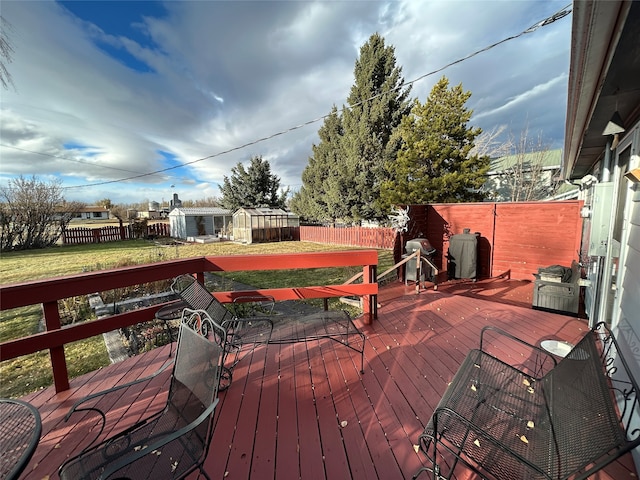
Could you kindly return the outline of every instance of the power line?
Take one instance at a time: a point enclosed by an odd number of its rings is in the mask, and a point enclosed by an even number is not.
[[[339,111],[342,113],[346,110],[373,100],[381,96],[415,83],[487,51],[488,51],[502,44],[520,37],[534,32],[540,28],[551,24],[563,18],[571,13],[571,3],[570,3],[552,15],[532,25],[518,34],[512,35],[447,64],[437,69],[422,75],[410,81],[404,83],[392,89],[377,94],[369,98],[347,107],[343,106]],[[147,173],[143,173],[121,179],[101,182],[83,185],[64,187],[66,189],[90,187],[122,182],[159,174],[214,158],[255,145],[302,128],[326,119],[331,115],[326,114],[292,127],[232,148],[225,150],[188,162],[182,162],[173,166]]]
[[[78,163],[94,167],[98,167],[108,169],[126,172],[131,173],[140,174],[141,172],[105,165],[90,162],[85,160],[64,156],[45,153],[22,148],[16,146],[0,143],[0,146],[33,154],[57,159]]]

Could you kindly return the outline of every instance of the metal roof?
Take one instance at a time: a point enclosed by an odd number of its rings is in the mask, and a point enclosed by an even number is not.
[[[230,216],[233,214],[230,210],[217,207],[181,208],[174,208],[169,214],[169,216],[207,216],[216,215],[221,216],[226,215]]]
[[[287,212],[281,209],[275,208],[264,207],[250,208],[241,207],[234,213],[244,212],[250,215],[255,216],[266,216],[270,215],[285,216],[290,216],[289,212]]]
[[[511,155],[498,158],[491,160],[490,165],[489,175],[501,172],[514,166],[521,162],[525,166],[531,164],[540,163],[543,169],[551,169],[560,168],[562,163],[562,149],[557,149],[555,150],[551,150],[535,152],[531,152],[520,155]]]

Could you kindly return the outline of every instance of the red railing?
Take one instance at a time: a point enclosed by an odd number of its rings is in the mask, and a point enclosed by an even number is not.
[[[196,274],[202,282],[206,271],[243,271],[324,268],[351,266],[361,266],[363,270],[362,283],[356,284],[315,286],[255,290],[249,293],[256,295],[271,295],[277,300],[293,300],[350,296],[362,297],[365,323],[370,323],[376,316],[378,286],[375,279],[378,259],[376,250],[350,251],[290,254],[219,256],[165,261],[147,265],[127,267],[43,280],[0,286],[0,311],[42,303],[46,331],[41,333],[5,342],[0,344],[0,361],[7,360],[49,349],[55,387],[57,392],[69,389],[69,381],[64,349],[66,344],[125,327],[150,320],[163,305],[157,305],[61,328],[58,300],[66,298],[167,279],[183,274]],[[215,296],[221,301],[227,303],[244,293],[237,292],[215,292]]]

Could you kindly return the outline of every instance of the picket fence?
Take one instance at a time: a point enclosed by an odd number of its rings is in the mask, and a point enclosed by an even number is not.
[[[62,241],[64,245],[100,243],[124,240],[135,238],[133,234],[133,230],[131,226],[105,226],[98,228],[94,228],[80,227],[67,229],[63,232]],[[170,224],[162,223],[147,225],[147,237],[150,238],[170,236]]]

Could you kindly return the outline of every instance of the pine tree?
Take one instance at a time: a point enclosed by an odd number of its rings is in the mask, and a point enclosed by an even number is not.
[[[331,113],[326,117],[323,125],[318,132],[320,143],[312,146],[313,156],[308,158],[308,163],[302,174],[303,187],[293,196],[291,203],[291,209],[306,219],[325,221],[333,223],[344,215],[345,211],[342,202],[341,193],[341,186],[339,182],[340,150],[340,143],[343,132],[341,118],[334,105]]]
[[[416,100],[409,116],[404,118],[398,132],[401,145],[396,161],[387,163],[388,178],[383,184],[381,190],[381,202],[384,207],[396,204],[414,204],[434,202],[454,202],[479,201],[484,198],[480,190],[485,181],[489,165],[489,157],[471,154],[475,138],[481,133],[480,129],[467,126],[472,114],[464,105],[472,94],[464,91],[461,84],[449,89],[449,80],[444,76],[434,87],[424,104]]]
[[[347,101],[349,106],[345,109],[343,117],[344,137],[342,148],[346,170],[346,176],[343,180],[345,188],[345,204],[350,206],[350,220],[355,221],[363,219],[379,219],[386,216],[379,201],[380,187],[386,177],[385,164],[396,157],[397,144],[391,141],[393,133],[410,110],[409,95],[411,87],[403,87],[404,81],[401,75],[402,68],[397,66],[394,47],[385,45],[384,39],[376,32],[362,47],[354,69],[355,83],[352,87]]]
[[[257,207],[266,206],[274,208],[284,208],[289,191],[288,189],[279,193],[281,179],[271,172],[270,164],[260,156],[251,157],[250,166],[245,170],[243,164],[239,163],[231,169],[231,177],[224,176],[223,184],[220,188],[222,194],[221,205],[234,212],[239,207]]]
[[[363,219],[377,219],[385,216],[379,205],[380,186],[386,175],[384,164],[395,158],[399,143],[393,141],[393,133],[410,109],[409,97],[410,87],[405,87],[400,67],[396,66],[395,48],[385,46],[384,39],[378,34],[374,34],[362,47],[354,69],[355,83],[351,89],[344,112],[341,116],[335,107],[319,131],[320,143],[313,146],[313,154],[302,176],[303,186],[294,196],[291,206],[296,213],[308,219],[329,222],[357,222]]]

